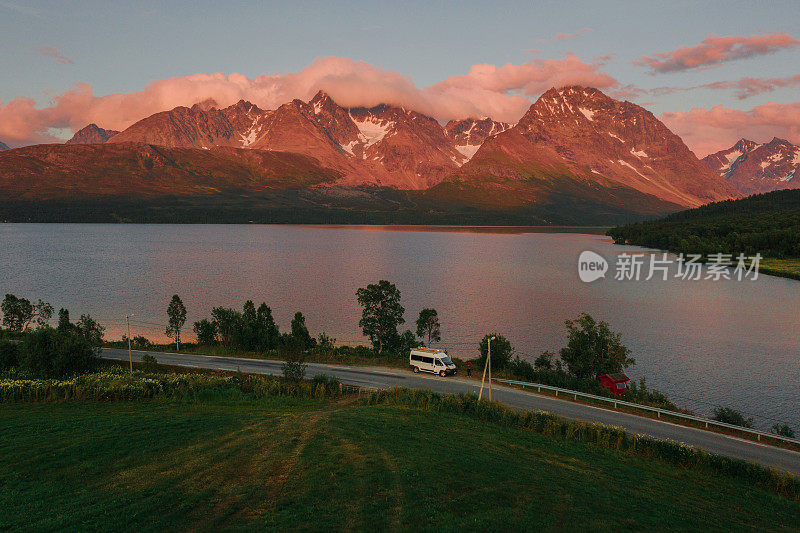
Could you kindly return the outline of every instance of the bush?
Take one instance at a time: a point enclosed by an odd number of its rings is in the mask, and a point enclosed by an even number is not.
[[[149,349],[154,345],[150,340],[143,336],[139,335],[132,338],[132,348],[140,350]]]
[[[716,407],[713,411],[712,419],[721,422],[748,428],[753,428],[753,418],[744,418],[743,414],[731,408],[725,407]]]
[[[776,435],[789,438],[794,438],[795,434],[794,430],[786,424],[776,424],[771,428]]]
[[[23,372],[38,377],[59,377],[73,375],[88,372],[94,369],[97,361],[97,355],[91,342],[82,334],[68,331],[60,331],[50,328],[41,328],[29,334],[21,341],[19,349],[19,369]]]
[[[283,378],[289,381],[299,382],[304,379],[307,366],[304,361],[303,351],[299,341],[290,337],[289,343],[282,351],[284,355],[285,361],[282,367]]]
[[[247,398],[294,397],[337,397],[355,392],[355,387],[341,386],[333,377],[315,381],[288,382],[269,376],[238,375],[230,376],[199,374],[149,373],[138,371],[131,373],[118,366],[107,371],[82,375],[69,379],[48,379],[44,380],[26,379],[0,379],[0,401],[12,402],[31,401],[58,401],[81,400],[114,401],[163,397],[185,399],[197,399],[219,396],[230,397],[239,395]]]
[[[156,358],[150,354],[144,354],[141,359],[141,362],[146,369],[151,370],[157,368],[158,362]]]
[[[676,411],[680,409],[661,392],[653,389],[648,389],[646,385],[646,380],[643,376],[639,381],[638,386],[635,381],[631,381],[630,385],[624,396],[625,399],[632,402],[661,408]]]
[[[336,339],[329,336],[323,331],[319,334],[317,344],[320,349],[325,350],[331,350],[335,348]]]
[[[5,340],[0,342],[0,372],[4,372],[9,370],[18,366],[19,360],[19,348],[17,343]]]

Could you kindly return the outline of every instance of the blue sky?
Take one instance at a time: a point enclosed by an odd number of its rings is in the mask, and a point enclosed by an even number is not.
[[[570,51],[588,64],[596,56],[613,55],[600,69],[622,83],[642,88],[685,87],[746,77],[784,77],[800,73],[800,47],[792,47],[769,54],[726,62],[714,68],[651,75],[647,67],[631,64],[639,57],[699,44],[709,34],[745,36],[761,33],[783,33],[800,40],[800,4],[796,1],[745,2],[475,2],[269,2],[81,2],[0,0],[0,100],[6,103],[18,96],[34,98],[38,107],[79,81],[92,85],[95,96],[140,91],[152,80],[203,73],[241,73],[247,76],[301,71],[316,58],[331,56],[346,57],[405,74],[421,87],[468,72],[472,64],[520,64],[533,59],[561,59]],[[767,102],[791,103],[800,100],[796,84],[740,100],[729,90],[700,89],[660,96],[646,95],[637,99],[655,113],[718,105],[746,111]],[[580,33],[572,39],[553,40],[558,33]]]

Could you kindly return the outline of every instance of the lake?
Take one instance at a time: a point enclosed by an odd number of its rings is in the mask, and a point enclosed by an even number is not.
[[[324,331],[344,343],[363,343],[358,326],[360,310],[355,297],[356,289],[381,279],[391,280],[400,288],[409,329],[423,306],[437,308],[442,325],[442,345],[457,357],[475,357],[478,340],[487,332],[504,334],[524,357],[531,359],[544,350],[558,351],[566,339],[564,321],[585,312],[610,324],[632,350],[638,363],[627,372],[634,380],[645,375],[649,386],[662,390],[678,404],[706,414],[716,405],[731,406],[754,418],[761,429],[783,421],[800,431],[800,281],[762,275],[756,280],[687,281],[679,279],[640,281],[614,281],[614,262],[620,253],[644,252],[641,248],[614,245],[610,239],[589,228],[557,232],[532,228],[340,227],[232,225],[146,225],[0,224],[0,292],[51,302],[56,309],[67,306],[73,319],[87,312],[107,326],[106,338],[119,338],[124,332],[124,316],[132,313],[132,334],[162,339],[169,299],[175,292],[181,296],[188,310],[187,333],[193,321],[210,315],[211,308],[220,305],[240,308],[246,299],[268,302],[280,327],[286,330],[295,311],[303,311],[312,335]],[[589,283],[579,281],[577,259],[583,250],[595,251],[612,263],[606,278]]]

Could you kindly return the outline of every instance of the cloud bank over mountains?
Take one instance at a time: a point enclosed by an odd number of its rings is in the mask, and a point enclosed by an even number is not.
[[[68,128],[74,131],[93,122],[105,128],[122,130],[144,117],[168,109],[212,100],[223,107],[244,99],[264,109],[273,109],[295,98],[306,100],[322,89],[345,107],[372,106],[384,103],[410,108],[443,121],[462,118],[490,116],[498,121],[516,122],[531,104],[531,99],[553,86],[580,85],[607,88],[618,85],[614,78],[599,71],[598,65],[582,61],[571,53],[562,59],[536,59],[520,64],[493,65],[481,64],[472,66],[467,74],[452,77],[428,87],[417,87],[411,78],[401,73],[347,58],[331,57],[318,59],[301,71],[287,74],[268,74],[250,78],[242,74],[199,74],[153,81],[141,91],[95,96],[91,85],[82,83],[54,97],[46,107],[37,108],[33,98],[19,97],[0,107],[0,138],[15,145],[60,141],[50,130]]]
[[[785,77],[760,78],[751,76],[685,87],[669,86],[646,89],[621,82],[603,70],[614,57],[598,55],[586,62],[571,52],[560,59],[533,59],[517,64],[475,64],[464,74],[449,77],[430,86],[420,87],[408,76],[400,72],[344,57],[320,57],[302,70],[284,74],[264,74],[252,78],[240,73],[205,73],[155,80],[139,91],[97,96],[90,84],[79,82],[72,88],[55,96],[44,106],[38,107],[34,99],[22,96],[0,103],[0,140],[13,147],[42,143],[63,142],[64,130],[74,132],[91,123],[107,129],[122,130],[144,117],[179,106],[189,106],[210,100],[222,108],[244,99],[264,109],[273,109],[294,99],[308,100],[319,90],[324,90],[339,104],[346,107],[369,107],[383,103],[405,107],[433,117],[442,122],[470,117],[490,117],[501,122],[516,123],[537,97],[552,87],[578,85],[598,88],[617,99],[632,99],[698,90],[732,91],[735,97],[741,100],[773,91],[777,88],[800,86],[800,75],[789,71]],[[800,101],[787,104],[770,102],[745,111],[720,106],[663,113],[660,118],[700,156],[728,147],[741,137],[764,141],[776,136],[800,143]],[[658,75],[717,67],[727,62],[769,54],[797,46],[800,42],[787,34],[771,33],[745,36],[708,36],[698,44],[643,57],[634,63]],[[38,50],[62,63],[73,61],[50,46]],[[590,32],[585,29],[573,34],[558,34],[555,39],[562,40]]]

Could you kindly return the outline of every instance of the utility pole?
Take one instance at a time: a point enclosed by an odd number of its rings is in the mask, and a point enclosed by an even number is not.
[[[492,377],[491,354],[491,342],[495,337],[491,337],[488,341],[487,346],[488,350],[487,357],[488,361],[489,379],[488,385],[489,391],[489,400],[492,401]]]
[[[133,370],[132,362],[131,339],[131,334],[130,330],[129,317],[131,315],[126,315],[127,336],[128,344],[129,357],[130,371],[132,374]]]
[[[493,336],[488,339],[488,348],[487,359],[485,363],[479,395],[479,402],[482,397],[482,392],[484,387],[484,383],[488,368],[489,376],[489,398],[491,401],[491,362],[490,364],[491,356],[491,341],[496,338]]]

